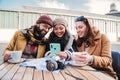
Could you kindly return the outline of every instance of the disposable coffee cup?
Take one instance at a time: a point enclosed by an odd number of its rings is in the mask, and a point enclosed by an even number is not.
[[[23,51],[12,51],[8,52],[11,54],[11,60],[14,62],[19,62],[21,60],[22,52]]]

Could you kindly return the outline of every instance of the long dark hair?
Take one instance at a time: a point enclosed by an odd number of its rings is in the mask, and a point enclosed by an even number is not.
[[[51,32],[49,37],[48,44],[51,43],[60,43],[61,47],[61,51],[64,51],[64,47],[65,48],[70,37],[70,35],[67,29],[65,29],[65,33],[64,34],[61,38],[57,37],[57,36],[54,32],[54,31]]]
[[[79,48],[81,46],[83,42],[85,42],[85,46],[88,46],[86,47],[95,45],[94,40],[94,36],[91,29],[91,25],[89,23],[88,19],[83,16],[79,16],[81,17],[76,18],[75,22],[81,21],[85,22],[84,23],[87,27],[87,35],[84,37],[80,38],[78,37],[77,41],[76,39],[76,44]]]

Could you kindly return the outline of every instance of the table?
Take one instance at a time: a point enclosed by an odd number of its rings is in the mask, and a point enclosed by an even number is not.
[[[68,65],[65,69],[58,73],[49,72],[47,71],[37,70],[33,68],[24,67],[20,67],[19,64],[11,64],[6,62],[1,65],[0,66],[0,80],[76,80],[76,79],[64,73],[66,72],[75,76],[83,79],[84,80],[115,80],[114,78],[107,74],[105,74],[101,72],[90,71],[80,70],[83,69],[89,69],[93,70],[93,68],[89,66],[77,67],[69,66]]]

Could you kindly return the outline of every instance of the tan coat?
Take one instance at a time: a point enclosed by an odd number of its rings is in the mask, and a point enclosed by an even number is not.
[[[94,55],[93,58],[94,56],[94,60],[92,65],[91,66],[97,69],[101,69],[109,71],[113,71],[112,66],[112,62],[111,51],[110,42],[108,38],[103,34],[100,33],[99,30],[98,30],[94,27],[92,27],[92,30],[94,34],[95,38],[94,37],[95,45],[96,46],[89,46],[88,48],[88,52],[90,55]],[[84,51],[84,42],[81,47],[78,47],[78,51],[81,51],[79,52]]]
[[[16,31],[13,37],[7,47],[4,51],[3,54],[5,54],[5,51],[9,50],[10,51],[14,51],[19,50],[23,52],[26,46],[27,42],[21,30],[17,31]],[[45,50],[45,45],[39,45],[38,48],[37,54],[37,58],[39,58],[43,57]]]

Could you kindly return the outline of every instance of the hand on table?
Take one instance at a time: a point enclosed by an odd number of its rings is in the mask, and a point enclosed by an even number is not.
[[[6,61],[9,60],[11,58],[11,54],[9,53],[5,53],[3,58],[5,62]]]

